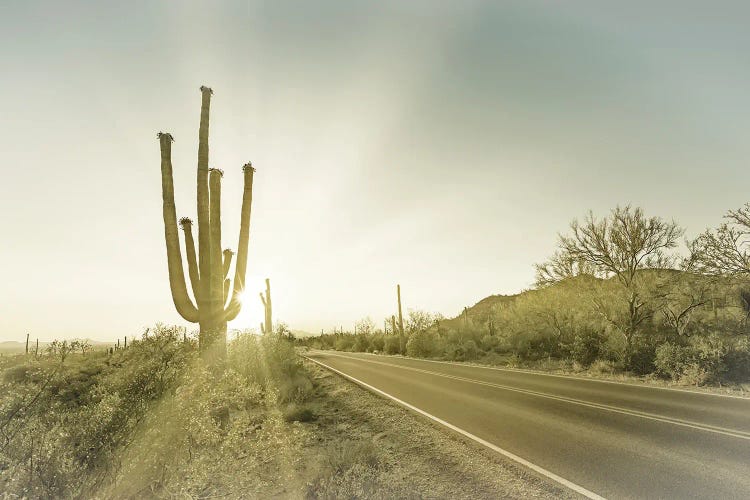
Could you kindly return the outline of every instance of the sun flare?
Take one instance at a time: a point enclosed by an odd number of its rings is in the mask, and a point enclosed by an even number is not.
[[[229,323],[229,328],[240,329],[250,329],[260,331],[260,324],[264,319],[264,309],[258,293],[264,288],[262,277],[248,276],[245,290],[239,294],[239,299],[241,306],[241,310],[237,317]]]

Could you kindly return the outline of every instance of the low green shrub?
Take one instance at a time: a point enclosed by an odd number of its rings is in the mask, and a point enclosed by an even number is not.
[[[384,342],[384,349],[386,354],[398,354],[400,351],[400,340],[398,335],[386,335]]]

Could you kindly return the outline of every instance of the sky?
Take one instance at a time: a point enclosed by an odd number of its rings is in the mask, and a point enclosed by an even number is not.
[[[255,327],[262,319],[261,292],[264,278],[271,278],[274,316],[293,328],[317,333],[369,316],[378,324],[396,310],[396,284],[401,283],[404,309],[421,309],[453,316],[488,295],[516,293],[533,285],[535,264],[547,258],[572,219],[629,203],[643,207],[647,214],[677,220],[691,237],[720,223],[724,213],[749,201],[750,115],[750,6],[745,2],[463,1],[47,2],[7,0],[0,3],[0,169],[0,341],[84,337],[102,341],[138,334],[158,321],[188,326],[175,312],[169,291],[162,217],[158,131],[172,132],[177,215],[195,217],[195,176],[201,84],[213,87],[209,165],[223,169],[223,246],[236,249],[242,188],[241,166],[250,159],[256,168],[247,281],[249,301],[232,328]]]

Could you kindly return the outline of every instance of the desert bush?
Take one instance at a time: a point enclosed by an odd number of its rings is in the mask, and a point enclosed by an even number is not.
[[[352,345],[352,351],[357,352],[371,352],[372,350],[371,344],[369,338],[368,334],[358,334],[354,336],[354,341]]]
[[[479,345],[482,351],[486,353],[497,352],[501,345],[501,339],[495,335],[487,335],[483,336]]]
[[[352,335],[341,335],[335,340],[334,345],[334,349],[338,351],[343,351],[352,352],[354,344],[354,339]]]
[[[228,365],[244,377],[248,382],[257,384],[264,390],[275,390],[280,402],[302,402],[308,397],[312,390],[312,383],[299,358],[295,353],[293,344],[284,336],[274,334],[258,336],[250,333],[240,335],[231,342],[228,347]]]
[[[374,351],[383,352],[385,348],[385,336],[381,333],[377,333],[372,336],[371,340],[372,350]]]
[[[480,351],[475,341],[470,339],[468,340],[463,340],[456,342],[447,343],[444,352],[447,359],[454,361],[466,361],[475,360],[480,356]]]
[[[570,355],[573,360],[584,367],[590,366],[594,361],[598,359],[602,351],[602,347],[606,340],[604,334],[600,331],[589,329],[584,329],[581,331],[577,332],[570,348]]]
[[[441,352],[440,344],[440,340],[436,333],[430,331],[422,330],[411,334],[406,344],[406,349],[407,355],[415,357],[429,358],[434,356]]]
[[[745,357],[741,355],[744,346],[741,344],[734,349],[729,346],[727,342],[718,336],[714,334],[704,337],[694,337],[685,345],[678,345],[668,342],[663,343],[657,347],[655,361],[656,373],[663,377],[691,385],[702,385],[709,382],[717,382],[725,379],[727,372],[732,372],[731,378],[741,374],[744,368],[744,362]]]
[[[728,351],[724,356],[724,362],[725,368],[724,377],[727,381],[734,382],[745,382],[750,380],[750,339],[747,337],[743,337],[733,346]]]
[[[303,405],[295,404],[294,403],[289,405],[284,409],[283,414],[284,420],[287,422],[309,422],[315,419],[315,414],[311,407]]]
[[[400,340],[398,335],[388,335],[384,337],[384,349],[387,354],[398,354],[400,351]]]

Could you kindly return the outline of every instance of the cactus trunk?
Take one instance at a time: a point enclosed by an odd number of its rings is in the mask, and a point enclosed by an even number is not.
[[[201,311],[200,330],[199,337],[207,344],[207,339],[202,339],[212,328],[210,321],[210,294],[211,268],[210,222],[208,178],[208,162],[209,148],[208,144],[210,104],[212,93],[210,88],[203,86],[200,88],[202,96],[199,131],[199,137],[197,171],[197,213],[199,248],[199,259],[200,287],[202,302],[198,306]]]

